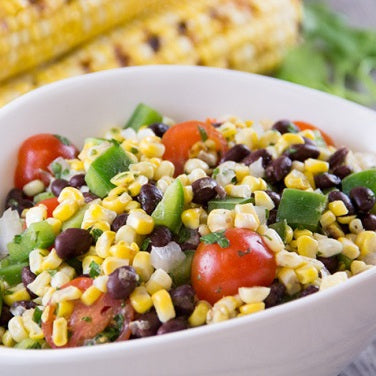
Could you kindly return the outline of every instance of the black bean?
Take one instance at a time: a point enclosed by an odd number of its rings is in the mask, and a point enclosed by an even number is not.
[[[36,307],[37,305],[36,303],[32,301],[23,300],[21,301],[17,301],[11,304],[10,311],[13,315],[18,315],[18,316],[22,315],[25,310],[31,309]]]
[[[315,175],[314,180],[317,188],[324,189],[330,188],[338,186],[341,183],[341,179],[337,176],[326,172],[318,175]]]
[[[317,257],[317,259],[323,263],[328,271],[332,274],[334,274],[338,269],[339,262],[337,256],[333,256],[329,257]]]
[[[277,305],[281,303],[286,291],[286,290],[285,286],[281,283],[277,281],[275,281],[270,287],[270,292],[266,299],[264,301],[266,308],[269,308]]]
[[[80,188],[85,185],[86,185],[85,176],[85,174],[78,174],[73,176],[72,176],[70,180],[69,181],[69,185],[76,188]]]
[[[241,161],[248,156],[251,152],[249,148],[246,145],[242,144],[236,144],[231,148],[227,151],[223,157],[221,162],[230,161],[240,162]]]
[[[275,206],[276,209],[279,205],[281,198],[280,194],[276,192],[270,190],[266,190],[265,192],[272,200]]]
[[[83,194],[85,202],[86,203],[88,203],[99,198],[99,197],[94,194],[90,192],[84,192]]]
[[[265,149],[259,149],[252,152],[247,157],[242,160],[242,163],[246,164],[247,166],[255,162],[260,158],[262,158],[262,164],[263,168],[265,168],[269,165],[272,160],[272,155]]]
[[[374,205],[376,200],[373,191],[366,187],[361,186],[353,188],[350,192],[350,197],[356,208],[361,212],[366,213],[371,210]]]
[[[339,148],[336,152],[331,155],[328,161],[331,169],[341,166],[343,164],[344,164],[346,157],[349,151],[346,147]]]
[[[194,302],[195,293],[194,292],[192,286],[188,285],[181,285],[170,292],[171,298],[175,309],[178,315],[190,315],[193,311],[195,307]]]
[[[55,242],[55,248],[58,255],[61,259],[65,260],[80,256],[87,252],[90,248],[93,239],[89,231],[83,229],[75,228],[68,228],[62,232],[56,237]]]
[[[134,268],[130,266],[123,266],[118,268],[110,274],[107,283],[107,290],[109,295],[114,299],[127,299],[137,286],[137,274]]]
[[[13,210],[17,210],[17,211],[20,215],[24,209],[30,208],[34,206],[34,203],[30,200],[26,198],[26,196],[21,189],[13,188],[15,189],[10,190],[6,198],[5,203],[5,209],[11,208]]]
[[[161,46],[160,38],[156,35],[152,35],[148,38],[147,42],[151,48],[152,48],[154,52],[158,52]]]
[[[376,231],[376,215],[372,214],[367,214],[361,218],[362,223],[365,230],[374,231]]]
[[[7,328],[8,327],[8,323],[11,319],[13,316],[11,312],[9,307],[3,304],[0,316],[0,326]]]
[[[292,166],[292,162],[290,158],[284,155],[283,155],[272,161],[270,165],[267,167],[265,173],[267,181],[268,179],[271,183],[275,183],[283,180],[286,175],[290,172]]]
[[[205,177],[197,180],[192,183],[193,197],[193,202],[201,205],[206,204],[209,200],[214,199],[217,195],[216,186],[217,188],[218,183],[213,179],[209,177]]]
[[[295,124],[288,120],[279,120],[281,121],[277,121],[272,127],[273,130],[276,130],[282,134],[289,133],[295,133],[299,132],[299,129]]]
[[[163,247],[167,245],[172,239],[172,234],[170,230],[167,227],[163,226],[157,226],[150,235],[151,245],[157,247]]]
[[[338,201],[338,200],[342,201],[348,210],[348,214],[351,215],[355,213],[354,207],[348,195],[340,191],[333,191],[329,193],[328,198],[329,202]]]
[[[147,337],[155,335],[160,327],[161,323],[155,311],[151,311],[141,315],[135,320],[130,323],[130,329],[134,337],[139,338]]]
[[[125,225],[128,217],[128,215],[127,213],[123,213],[118,215],[117,216],[114,220],[111,225],[111,230],[115,232],[117,232],[121,227]]]
[[[149,184],[144,184],[141,188],[140,193],[137,198],[137,199],[140,203],[142,208],[143,209],[149,214],[151,214],[162,199],[163,195],[162,193],[155,185],[148,183]]]
[[[315,145],[305,144],[293,144],[283,153],[293,160],[304,161],[309,158],[316,158],[320,155],[320,151],[319,150]]]
[[[148,128],[149,128],[153,131],[156,136],[161,137],[163,136],[165,132],[169,129],[169,126],[163,123],[154,123],[148,126]]]
[[[200,235],[197,229],[196,230],[190,229],[185,229],[187,232],[187,237],[183,242],[179,243],[180,246],[183,251],[191,250],[195,250],[198,246],[200,243]]]
[[[267,225],[270,225],[276,223],[277,219],[277,214],[278,210],[277,209],[273,209],[269,211],[269,213],[267,221]]]
[[[215,189],[217,193],[217,197],[221,198],[225,198],[226,196],[226,192],[225,190],[221,185],[217,184],[215,188]]]
[[[33,272],[32,273],[29,266],[25,266],[22,270],[21,276],[22,278],[22,282],[24,286],[28,292],[31,298],[34,299],[38,296],[36,295],[27,288],[27,285],[31,283],[35,280],[36,276]]]
[[[298,297],[301,298],[315,293],[319,291],[319,288],[313,285],[309,285],[303,290],[299,293]]]
[[[345,165],[341,165],[343,166],[339,166],[332,169],[332,173],[339,177],[340,179],[344,179],[344,178],[352,173],[352,169],[349,166]]]
[[[52,193],[57,197],[59,196],[61,192],[64,188],[69,186],[69,182],[67,180],[63,179],[55,179],[51,184],[50,188]]]
[[[178,331],[183,330],[188,328],[188,325],[186,321],[181,318],[175,318],[177,319],[172,319],[161,325],[157,332],[157,335],[161,335]]]

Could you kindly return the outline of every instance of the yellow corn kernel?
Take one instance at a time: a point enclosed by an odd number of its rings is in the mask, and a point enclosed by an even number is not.
[[[4,335],[6,331],[4,327],[0,327],[0,344],[2,344],[2,340],[3,336]]]
[[[58,201],[59,203],[63,203],[65,201],[74,201],[80,206],[84,204],[85,200],[83,195],[81,191],[73,187],[65,187],[60,193],[58,197]]]
[[[303,137],[305,137],[313,141],[315,140],[315,135],[313,131],[308,129],[301,131],[298,133]]]
[[[68,341],[68,325],[66,320],[64,317],[60,317],[55,319],[53,323],[52,340],[55,345],[59,347],[66,345]]]
[[[105,208],[115,212],[118,214],[120,214],[124,212],[128,203],[132,200],[131,196],[128,195],[128,193],[123,193],[122,195],[118,196],[111,196],[105,197],[102,201],[102,206]]]
[[[141,206],[139,202],[134,200],[130,201],[126,206],[126,207],[125,211],[128,212],[132,210],[133,210],[141,208]]]
[[[360,256],[363,257],[369,254],[370,253],[375,253],[376,251],[376,233],[373,231],[361,231],[357,236],[355,242],[355,244],[359,247],[360,251]]]
[[[318,273],[317,269],[313,266],[309,265],[304,265],[294,270],[295,271],[300,283],[305,284],[309,284],[314,282],[318,277]]]
[[[150,254],[151,253],[142,251],[136,254],[133,260],[132,266],[133,266],[137,273],[141,278],[144,282],[148,281],[151,276],[153,273],[154,269],[151,263],[151,259]]]
[[[149,179],[153,179],[154,173],[154,167],[152,163],[144,161],[136,163],[130,165],[128,170],[139,175],[142,175]]]
[[[240,287],[238,290],[239,296],[242,301],[243,302],[247,304],[255,303],[264,301],[270,293],[270,288],[266,287]]]
[[[333,287],[347,281],[348,277],[347,273],[345,272],[336,272],[335,274],[329,275],[323,277],[320,286],[320,291]]]
[[[73,216],[77,211],[79,206],[77,202],[72,200],[66,200],[62,202],[54,209],[53,213],[53,217],[63,222],[67,220]]]
[[[201,300],[196,305],[194,310],[188,319],[190,326],[195,327],[200,326],[205,324],[207,315],[210,309],[211,309],[211,305],[208,302]]]
[[[59,267],[63,260],[58,256],[55,248],[53,248],[48,255],[44,258],[42,263],[41,268],[42,271],[49,270],[53,270]]]
[[[154,221],[152,217],[147,214],[147,213],[140,209],[138,209],[131,212],[130,213],[127,220],[127,225],[131,226],[136,232],[137,234],[144,235],[150,234],[153,231],[154,227]]]
[[[93,255],[88,255],[87,257],[86,255],[82,261],[82,264],[83,274],[89,274],[91,269],[90,266],[92,262],[96,263],[97,265],[101,265],[103,262],[103,258]]]
[[[214,209],[209,213],[207,221],[207,224],[211,232],[223,231],[234,226],[234,212],[230,210],[224,209]]]
[[[94,286],[90,286],[89,288],[85,290],[85,291],[81,296],[81,301],[87,306],[89,306],[95,303],[99,298],[102,294],[102,292]]]
[[[149,294],[153,295],[156,292],[163,289],[168,290],[170,289],[172,284],[172,280],[170,276],[162,269],[156,269],[146,284],[146,288]]]
[[[109,256],[110,256],[110,248],[113,243],[115,239],[116,233],[113,231],[106,231],[101,234],[97,240],[95,247],[95,252],[96,250],[97,255],[104,259],[105,258]]]
[[[266,190],[266,188],[267,186],[265,181],[261,178],[259,178],[252,176],[248,175],[250,176],[243,177],[245,178],[241,181],[241,185],[246,185],[250,187],[251,192],[254,192],[260,190]]]
[[[3,345],[7,347],[13,347],[15,344],[15,342],[12,337],[9,330],[7,330],[3,335],[1,340]]]
[[[290,188],[304,190],[311,188],[311,186],[308,179],[304,174],[297,170],[293,170],[285,177],[284,182],[287,188]]]
[[[161,289],[153,294],[151,298],[159,319],[162,323],[166,322],[171,319],[175,317],[175,311],[170,295],[167,290],[163,289]]]
[[[125,187],[121,186],[118,186],[114,188],[108,193],[107,197],[118,197],[125,193],[127,196],[127,189]]]
[[[173,177],[175,170],[175,166],[169,161],[165,161],[165,160],[160,163],[160,165],[155,169],[154,176],[154,180],[158,181],[160,179],[165,176],[172,177]]]
[[[318,159],[309,158],[304,161],[305,169],[305,170],[310,172],[316,175],[317,174],[324,173],[329,171],[329,163],[324,161],[318,160]]]
[[[111,246],[110,250],[110,254],[115,257],[119,258],[128,259],[131,264],[135,256],[139,251],[139,247],[135,242],[130,245],[123,241],[118,241],[115,245]]]
[[[69,161],[70,166],[72,170],[79,171],[84,171],[84,163],[78,159],[73,159]]]
[[[46,222],[51,226],[53,231],[55,234],[56,235],[60,233],[62,225],[62,222],[56,218],[50,217],[46,219]]]
[[[142,185],[139,181],[136,181],[134,182],[128,186],[128,190],[130,195],[133,197],[137,196],[140,193]]]
[[[50,274],[46,271],[44,271],[38,275],[34,281],[29,284],[27,286],[30,291],[39,296],[43,296],[45,292],[49,287],[50,281],[51,283],[51,278]]]
[[[247,315],[255,313],[261,311],[265,309],[265,303],[261,302],[256,302],[258,303],[251,303],[242,305],[239,309],[241,315]]]
[[[271,145],[275,145],[279,140],[281,138],[281,134],[280,136],[279,132],[273,130],[269,130],[262,134],[258,142],[258,148],[265,148]]]
[[[211,324],[225,321],[231,318],[230,311],[229,313],[228,309],[224,306],[219,309],[215,309],[214,307],[208,312],[206,320],[207,324]]]
[[[281,251],[276,253],[276,261],[278,266],[285,267],[293,268],[294,269],[298,267],[304,263],[304,259],[301,256],[294,252],[291,252],[283,250]]]
[[[247,228],[255,231],[259,226],[260,225],[260,221],[256,212],[254,208],[253,204],[249,203],[250,204],[236,205],[234,210],[235,214],[234,226],[238,228]]]
[[[320,224],[324,227],[326,227],[332,224],[336,221],[336,217],[332,211],[328,210],[321,215],[320,220]]]
[[[60,303],[64,301],[69,301],[78,299],[81,297],[82,293],[80,289],[74,286],[69,286],[57,291],[53,294],[51,301],[55,303]]]
[[[349,224],[352,220],[356,219],[356,215],[345,215],[347,216],[342,216],[337,218],[337,221],[342,224]]]
[[[279,235],[274,229],[268,228],[262,235],[265,243],[269,248],[271,250],[274,252],[279,252],[283,250],[284,248],[284,244],[282,240]]]
[[[107,209],[100,205],[96,203],[92,203],[89,207],[85,212],[84,214],[84,218],[82,223],[81,228],[86,229],[88,229],[94,225],[95,223],[103,221],[108,223],[112,223],[112,222],[115,218],[118,215],[114,211]]]
[[[25,328],[28,333],[28,337],[34,340],[44,339],[44,334],[41,328],[33,319],[34,309],[26,309],[22,315],[22,317],[23,323]]]
[[[55,287],[49,287],[45,292],[41,300],[41,304],[44,306],[48,305],[51,299],[53,294],[55,293],[56,289]]]
[[[210,233],[210,229],[209,228],[206,224],[203,224],[199,226],[198,231],[200,235],[200,236],[204,236],[209,234]]]
[[[127,259],[123,259],[115,257],[110,256],[106,258],[105,259],[102,264],[101,267],[102,270],[105,275],[109,275],[114,271],[120,267],[123,266],[128,266],[129,264],[129,260]]]
[[[134,243],[132,242],[138,243],[139,241],[139,236],[136,232],[134,228],[128,225],[124,225],[116,232],[115,241],[116,242],[123,241],[129,244]]]
[[[184,200],[185,205],[187,205],[191,203],[193,199],[193,193],[192,186],[190,185],[186,185],[188,186],[183,186]]]
[[[238,130],[237,131],[235,127],[235,134],[231,137],[235,136],[235,142],[241,144],[239,143],[244,144],[250,148],[251,150],[254,149],[258,141],[258,136],[255,130],[251,128],[246,128]],[[227,139],[226,135],[225,136]]]
[[[30,300],[30,296],[25,287],[21,284],[20,284],[15,287],[8,292],[12,292],[3,296],[3,301],[9,306],[16,302],[26,300]]]
[[[349,224],[349,229],[353,234],[357,234],[361,233],[364,229],[361,220],[358,218],[354,218]]]
[[[316,189],[316,183],[315,185],[314,175],[313,173],[309,171],[305,171],[304,174],[308,180],[309,184],[310,184],[312,189]]]
[[[25,215],[26,225],[28,227],[33,223],[35,223],[43,221],[47,216],[47,209],[45,205],[41,204],[38,205],[27,210]]]
[[[348,210],[343,202],[344,201],[338,200],[331,202],[328,205],[328,207],[333,213],[336,217],[341,216],[348,214]]]
[[[297,250],[300,255],[312,258],[316,258],[316,257],[318,250],[318,242],[313,237],[305,235],[301,235],[297,240]]]
[[[132,183],[135,181],[135,174],[129,171],[124,171],[126,172],[121,172],[113,177],[111,178],[110,182],[116,186],[119,187],[127,187]]]
[[[250,175],[250,172],[249,167],[242,164],[237,164],[235,168],[235,170],[236,178],[239,183],[239,181],[241,182],[245,177]]]
[[[310,231],[306,229],[295,229],[293,233],[295,239],[299,239],[298,238],[305,235],[306,236],[311,236],[312,238],[313,234],[311,231]]]
[[[161,158],[163,155],[165,151],[165,146],[161,143],[159,138],[157,137],[146,137],[141,140],[139,144],[139,148],[141,153],[148,158],[151,158],[156,157]]]
[[[189,158],[185,163],[184,167],[184,171],[187,175],[191,174],[194,170],[199,169],[197,170],[202,170],[206,173],[205,174],[209,172],[210,169],[208,164],[204,161],[200,159],[196,158]]]
[[[254,193],[255,203],[257,206],[261,206],[264,207],[269,210],[272,210],[275,206],[273,201],[268,194],[264,191],[255,191]]]
[[[294,270],[290,268],[284,267],[277,271],[277,276],[279,280],[286,288],[287,292],[290,296],[293,295],[301,290],[301,286],[300,286],[298,278]]]
[[[227,194],[228,195],[234,197],[246,198],[251,196],[252,192],[252,191],[249,185],[245,184],[236,185],[234,184],[228,184],[225,186],[225,190]]]
[[[227,141],[232,141],[237,134],[238,138],[238,142],[241,135],[241,140],[244,144],[247,140],[248,145],[251,145],[251,149],[254,145],[254,141],[253,143],[252,137],[245,137],[248,135],[244,134],[239,135],[239,133],[238,133],[235,125],[228,121],[224,122],[219,128],[220,131]],[[255,138],[257,142],[257,134],[252,129],[253,133],[252,132],[250,136],[254,134],[255,134]]]
[[[97,277],[96,277],[93,282],[93,285],[99,290],[104,293],[108,292],[107,291],[107,287],[108,277],[107,275],[102,275]]]
[[[343,248],[342,253],[347,257],[353,260],[360,256],[360,252],[359,247],[352,241],[351,240],[344,237],[341,237],[336,240],[340,241],[343,246]]]
[[[130,297],[130,301],[132,306],[135,310],[137,312],[141,314],[146,312],[150,310],[150,309],[153,305],[153,302],[151,297],[144,286],[140,286],[135,288],[135,290],[131,293]]]
[[[24,326],[22,317],[20,316],[14,316],[9,320],[8,325],[8,329],[13,340],[17,342],[21,342],[23,340],[28,338],[28,333]]]
[[[345,235],[340,225],[336,222],[334,222],[325,228],[325,232],[330,236],[336,239],[337,239],[340,237],[344,237]]]
[[[354,260],[351,264],[350,268],[353,275],[355,275],[365,271],[375,266],[371,265],[367,265],[365,262],[357,260]]]
[[[74,303],[70,301],[63,301],[58,304],[56,313],[57,315],[57,317],[62,317],[69,318],[72,313],[74,309]]]
[[[193,208],[191,209],[185,210],[181,215],[181,219],[185,227],[192,229],[196,229],[198,228],[200,224],[200,220],[201,208]]]
[[[275,148],[278,154],[280,154],[291,145],[296,144],[304,144],[304,140],[303,137],[298,134],[289,133],[285,133],[280,137],[275,145]]]

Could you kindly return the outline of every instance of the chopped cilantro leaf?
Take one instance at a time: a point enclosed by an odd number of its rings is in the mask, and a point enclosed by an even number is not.
[[[55,134],[54,137],[55,137],[63,144],[67,146],[71,145],[71,143],[66,137],[59,135]]]
[[[62,174],[62,166],[61,164],[57,162],[53,162],[50,167],[53,174],[57,179],[60,179]]]
[[[100,267],[96,262],[92,261],[89,266],[89,276],[92,278],[94,278],[100,275]]]
[[[85,316],[81,318],[81,320],[87,322],[91,322],[92,320],[93,319],[89,316]]]
[[[205,129],[199,126],[198,128],[200,135],[202,141],[205,142],[208,138],[208,137],[207,133]]]
[[[200,240],[206,244],[213,244],[217,243],[221,248],[225,248],[229,247],[230,243],[228,239],[227,239],[225,235],[225,231],[222,231],[218,232],[214,232],[207,235],[201,237]]]
[[[91,233],[91,234],[94,239],[96,243],[98,239],[103,233],[103,231],[97,228],[96,228],[92,230]]]
[[[148,248],[151,242],[151,239],[148,237],[144,239],[141,245],[141,249],[142,251],[146,251]]]
[[[218,167],[214,169],[212,173],[212,178],[216,178],[220,171]]]

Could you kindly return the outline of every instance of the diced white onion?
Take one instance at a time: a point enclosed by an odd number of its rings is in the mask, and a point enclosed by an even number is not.
[[[176,242],[169,242],[166,246],[162,247],[156,247],[152,246],[151,255],[151,263],[155,269],[162,269],[168,273],[180,264],[186,257],[184,253]]]
[[[263,160],[260,156],[260,158],[256,160],[256,161],[249,165],[250,175],[255,176],[253,177],[261,178],[264,176],[265,170],[262,165]]]
[[[22,222],[17,211],[13,210],[10,208],[5,211],[0,219],[0,259],[4,258],[8,254],[7,245],[9,243],[13,240],[14,236],[22,233]]]

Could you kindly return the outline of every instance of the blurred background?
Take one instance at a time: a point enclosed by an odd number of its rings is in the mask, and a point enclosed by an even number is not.
[[[43,85],[62,79],[88,73],[114,68],[148,64],[185,64],[213,66],[266,74],[329,92],[371,107],[376,107],[376,0],[327,0],[322,2],[313,0],[188,0],[0,0],[0,107],[10,102],[21,95]],[[358,359],[342,372],[340,376],[376,376],[376,344],[364,351]]]

